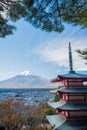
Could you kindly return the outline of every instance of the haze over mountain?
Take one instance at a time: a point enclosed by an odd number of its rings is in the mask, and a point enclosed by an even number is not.
[[[50,81],[40,76],[38,76],[33,73],[29,71],[25,71],[20,74],[6,80],[0,81],[0,88],[39,88],[46,87],[44,88],[49,87],[50,83]]]

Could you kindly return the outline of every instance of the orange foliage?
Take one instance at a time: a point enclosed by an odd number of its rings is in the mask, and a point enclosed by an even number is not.
[[[42,123],[45,123],[46,121],[46,119],[42,116],[45,111],[46,108],[41,104],[37,106],[32,105],[32,106],[27,105],[26,106],[25,101],[16,101],[12,98],[10,98],[10,99],[2,101],[2,103],[0,105],[0,125],[4,125],[6,128],[6,130],[21,130],[23,126],[26,126],[26,129],[24,130],[39,130],[39,127],[36,126],[38,126]],[[48,129],[43,127],[42,130],[46,130]]]

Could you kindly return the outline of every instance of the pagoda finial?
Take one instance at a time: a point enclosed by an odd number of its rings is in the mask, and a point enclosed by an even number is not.
[[[69,41],[69,62],[70,72],[75,72],[73,71],[73,67],[72,54],[71,47],[71,43]]]

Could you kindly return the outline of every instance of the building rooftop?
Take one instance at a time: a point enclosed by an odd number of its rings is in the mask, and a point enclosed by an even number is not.
[[[64,119],[61,117],[59,116],[61,115],[50,115],[52,116],[47,116],[47,118],[49,122],[53,127],[53,130],[83,130],[87,129],[87,119],[67,119],[69,120]]]
[[[61,88],[54,90],[50,90],[51,95],[52,94],[56,94],[58,92],[72,94],[87,94],[87,88]]]
[[[55,130],[56,127],[57,128],[63,124],[66,120],[64,119],[59,115],[49,115],[51,116],[46,116],[50,124],[54,127],[54,130]]]
[[[73,103],[58,101],[60,102],[48,102],[48,103],[52,108],[65,111],[73,111],[82,110],[80,111],[84,110],[87,110],[87,103]]]
[[[59,101],[57,102],[48,102],[48,105],[55,109],[58,107],[60,107],[65,104],[65,102]]]
[[[69,73],[61,75],[57,75],[59,76],[55,79],[51,80],[51,82],[60,82],[65,79],[82,79],[82,81],[87,81],[87,75],[83,74],[77,73],[74,71],[70,71]]]
[[[57,93],[57,89],[53,90],[50,90],[50,93],[55,94]]]
[[[82,79],[87,79],[87,75],[83,74],[77,73],[74,71],[70,71],[69,73],[62,75],[58,75],[59,78],[72,78],[79,79],[77,78]]]
[[[70,93],[75,94],[87,94],[87,88],[62,88],[55,91],[65,93],[69,93],[72,94]]]

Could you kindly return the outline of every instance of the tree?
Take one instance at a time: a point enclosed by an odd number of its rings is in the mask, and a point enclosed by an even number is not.
[[[34,26],[43,30],[49,31],[50,33],[50,31],[61,32],[64,30],[64,22],[71,23],[73,23],[75,25],[81,25],[82,27],[86,27],[87,29],[87,0],[30,0],[30,3],[32,4],[28,4],[28,0],[25,0],[24,5],[26,6],[27,10],[26,9],[27,14],[25,18],[28,21],[34,25]]]
[[[22,129],[27,130],[39,130],[40,124],[44,124],[47,123],[46,117],[42,115],[45,113],[49,113],[52,114],[52,109],[51,111],[49,107],[49,109],[43,106],[43,104],[39,104],[38,106],[31,105],[33,106],[27,105],[26,104],[24,101],[16,101],[12,98],[5,100],[0,103],[0,126],[5,126],[6,130],[24,130]],[[44,127],[43,130],[46,130]],[[42,129],[41,127],[40,129]]]
[[[23,104],[25,104],[24,101],[14,101],[14,99],[12,98],[7,100],[2,101],[2,103],[0,105],[0,125],[1,125],[5,126],[7,130],[11,130],[15,129],[18,130],[20,128],[21,129],[23,123],[26,123],[27,118],[25,121],[25,114],[27,110],[26,111],[26,106]]]
[[[47,108],[45,111],[45,115],[54,115],[54,110],[51,108]]]
[[[81,49],[76,50],[76,51],[82,59],[86,60],[87,62],[87,47],[86,49],[80,50]],[[86,64],[87,64],[87,63],[86,62]]]
[[[13,34],[13,32],[16,28],[12,25],[11,25],[10,21],[13,22],[17,21],[19,18],[20,20],[20,18],[25,16],[25,10],[21,0],[0,0],[0,37],[5,37],[7,35]]]
[[[73,23],[75,25],[81,25],[84,29],[84,27],[87,28],[87,0],[0,0],[0,33],[0,37],[4,37],[7,35],[12,34],[14,29],[16,28],[10,24],[8,24],[10,20],[11,21],[14,22],[23,17],[24,19],[36,27],[46,31],[52,32],[50,31],[58,32],[62,32],[64,29],[64,24],[65,22],[69,23]],[[4,14],[6,15],[3,15]]]
[[[61,96],[56,94],[54,98],[54,102],[56,102],[60,100]]]

